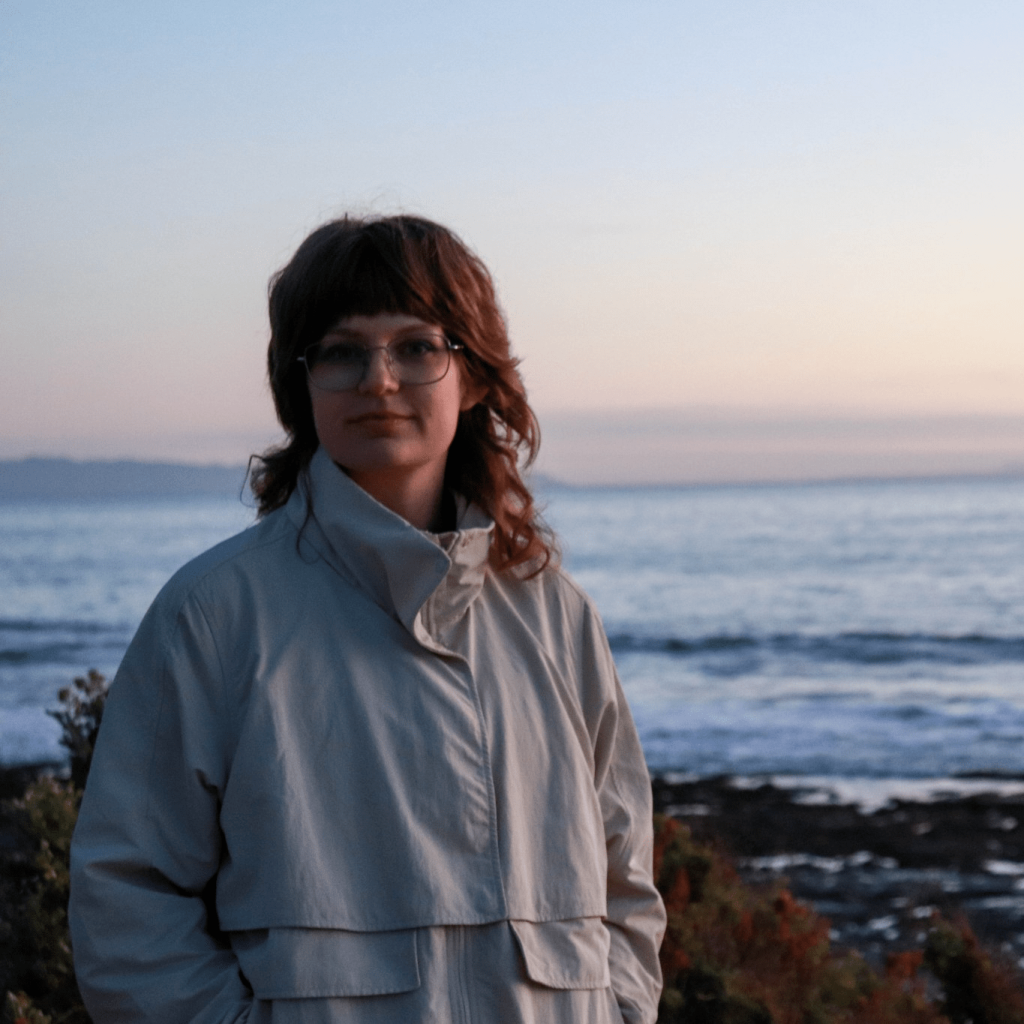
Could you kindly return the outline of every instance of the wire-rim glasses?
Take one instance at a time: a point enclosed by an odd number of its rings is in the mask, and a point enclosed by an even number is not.
[[[389,373],[399,384],[412,386],[427,385],[443,379],[450,369],[452,351],[464,350],[464,345],[451,341],[443,335],[425,334],[402,338],[383,346],[368,346],[356,341],[329,338],[308,347],[297,361],[304,363],[310,383],[319,389],[327,391],[344,391],[358,388],[365,380],[375,352],[382,352]]]

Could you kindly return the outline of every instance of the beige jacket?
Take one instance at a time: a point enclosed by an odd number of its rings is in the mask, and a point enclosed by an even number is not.
[[[416,929],[510,921],[526,964],[571,989],[610,983],[626,1020],[654,1021],[660,984],[657,956],[665,915],[651,878],[651,790],[639,743],[595,609],[563,572],[551,569],[528,581],[488,571],[491,524],[474,507],[462,508],[458,532],[436,537],[418,531],[354,485],[320,449],[288,506],[188,564],[167,583],[144,619],[113,682],[72,849],[71,922],[77,977],[95,1021],[229,1022],[244,1019],[252,999],[361,995],[407,985],[415,953]],[[214,893],[222,940],[211,935],[206,908]]]

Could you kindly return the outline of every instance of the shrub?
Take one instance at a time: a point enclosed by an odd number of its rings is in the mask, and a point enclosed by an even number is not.
[[[936,917],[928,935],[923,957],[925,963],[942,985],[944,993],[943,1009],[952,1024],[1021,1024],[1024,1020],[1024,996],[1017,983],[1016,972],[1010,964],[1000,962],[981,949],[977,939],[965,921],[949,922]]]
[[[658,1020],[663,1024],[921,1024],[1023,1024],[1024,1000],[1015,971],[984,952],[966,923],[951,924],[935,916],[925,950],[890,954],[883,974],[874,971],[857,953],[833,953],[829,943],[829,921],[797,901],[780,885],[760,889],[742,883],[726,858],[693,841],[690,831],[678,821],[656,815],[654,872],[668,912],[668,929],[660,953],[665,982]],[[924,964],[934,976],[943,995],[937,1006],[919,969]]]
[[[68,750],[70,757],[71,781],[80,791],[84,789],[103,712],[108,686],[105,676],[91,668],[84,677],[76,678],[72,686],[61,689],[58,696],[61,704],[60,708],[48,712],[62,727],[61,744]]]
[[[14,994],[8,991],[5,1002],[5,1020],[9,1020],[16,1024],[52,1024],[52,1018],[38,1010],[32,1003],[31,999],[23,993]]]
[[[107,687],[105,678],[93,670],[60,692],[61,708],[51,713],[62,726],[61,742],[70,753],[71,777],[66,781],[45,774],[29,784],[21,798],[8,802],[7,810],[22,839],[16,848],[5,856],[0,891],[0,989],[8,993],[2,1010],[4,1020],[18,1024],[88,1024],[89,1019],[80,998],[74,976],[67,918],[69,886],[68,866],[71,839],[101,718]]]

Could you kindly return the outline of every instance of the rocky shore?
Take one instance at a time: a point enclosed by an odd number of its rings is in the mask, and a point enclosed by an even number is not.
[[[983,942],[1024,964],[1024,780],[992,779],[951,780],[904,795],[879,796],[877,790],[858,802],[825,786],[767,779],[688,778],[668,776],[653,780],[655,810],[683,820],[698,838],[718,844],[732,857],[744,879],[754,883],[785,879],[796,897],[809,902],[831,921],[834,945],[860,950],[868,959],[879,963],[887,952],[919,946],[932,911],[938,909],[948,916],[965,915]]]

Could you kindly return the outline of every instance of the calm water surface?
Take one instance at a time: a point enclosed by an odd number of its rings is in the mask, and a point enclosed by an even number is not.
[[[566,566],[594,598],[602,614],[652,769],[684,771],[921,778],[968,772],[1024,773],[1024,480],[1005,479],[662,489],[551,489],[544,495],[548,518],[562,537]],[[91,666],[112,675],[138,621],[162,583],[187,559],[251,523],[254,515],[234,498],[0,505],[0,761],[57,756],[56,728],[45,715],[59,688]]]

